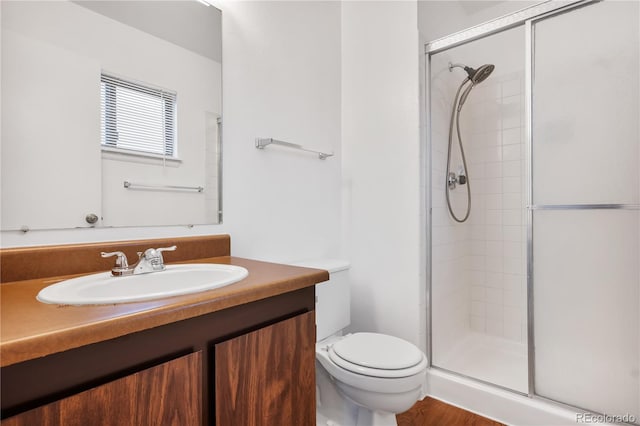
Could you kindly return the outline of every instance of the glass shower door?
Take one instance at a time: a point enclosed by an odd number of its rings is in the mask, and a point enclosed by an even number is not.
[[[524,163],[524,86],[525,64],[523,52],[524,24],[432,55],[430,61],[431,201],[432,206],[431,241],[431,276],[432,364],[437,367],[522,393],[528,391],[527,368],[525,228]],[[448,211],[445,189],[445,181],[452,112],[456,91],[467,76],[466,72],[449,64],[462,64],[477,68],[487,64],[495,66],[494,72],[471,91],[459,115],[460,137],[466,153],[466,164],[456,143],[452,145],[451,171],[464,169],[469,181],[450,190],[451,207],[459,217],[464,216],[468,201],[466,190],[470,188],[471,207],[468,220],[463,223],[456,222]]]
[[[640,35],[638,2],[603,1],[534,21],[531,30],[533,44],[531,165],[532,169],[532,262],[535,380],[535,393],[540,396],[615,417],[607,420],[638,422],[640,415],[640,114]]]

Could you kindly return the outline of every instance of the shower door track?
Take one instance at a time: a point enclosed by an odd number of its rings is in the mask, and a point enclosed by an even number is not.
[[[433,54],[497,33],[516,27],[523,24],[528,20],[541,18],[549,14],[555,14],[570,10],[576,7],[596,2],[603,0],[575,0],[560,4],[553,0],[547,0],[540,3],[492,20],[435,40],[425,44],[425,54]]]
[[[561,4],[551,0],[547,1],[430,42],[425,44],[425,105],[427,128],[431,129],[431,118],[430,55],[523,25],[525,32],[525,121],[527,160],[527,207],[527,241],[527,333],[528,355],[528,392],[525,393],[493,383],[433,365],[432,328],[432,262],[431,253],[427,258],[426,265],[427,286],[426,303],[428,310],[427,321],[427,350],[429,367],[515,394],[524,396],[578,412],[601,414],[591,410],[569,404],[536,394],[535,389],[535,364],[533,310],[533,210],[640,210],[640,204],[533,204],[532,153],[532,105],[533,93],[532,76],[534,61],[533,23],[544,18],[562,14],[603,0],[576,0]],[[431,199],[432,195],[431,190],[426,198],[427,223],[426,246],[432,247],[432,206]],[[429,172],[426,176],[426,187],[431,188],[432,157],[431,152],[432,143],[430,129],[426,134],[427,149],[425,151],[429,155],[424,164],[429,166]]]

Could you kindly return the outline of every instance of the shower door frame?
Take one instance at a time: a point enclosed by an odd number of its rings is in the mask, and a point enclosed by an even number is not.
[[[628,204],[601,204],[537,205],[533,204],[533,178],[532,174],[533,142],[533,99],[534,43],[534,24],[538,21],[597,3],[603,0],[576,0],[561,4],[548,0],[535,5],[425,44],[425,125],[426,148],[423,163],[429,170],[425,175],[425,187],[428,192],[426,198],[426,245],[429,249],[429,254],[426,258],[426,273],[427,281],[426,302],[428,313],[426,317],[427,335],[427,351],[429,367],[444,371],[478,382],[574,410],[585,412],[594,411],[538,395],[535,390],[534,302],[533,285],[533,211],[538,210],[627,209],[632,210],[640,210],[640,206]],[[528,392],[524,393],[493,383],[433,365],[432,270],[432,174],[431,101],[431,55],[520,26],[525,28],[525,91],[525,117],[526,181],[526,222],[527,324],[527,338]]]

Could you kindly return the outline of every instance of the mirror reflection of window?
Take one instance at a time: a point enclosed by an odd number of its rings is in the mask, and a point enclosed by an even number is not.
[[[220,156],[219,121],[222,116],[221,89],[221,11],[196,1],[8,1],[0,2],[2,71],[2,146],[1,230],[129,226],[194,225],[220,223]],[[135,190],[124,181],[140,184]],[[90,223],[86,217],[98,218]]]
[[[127,150],[134,153],[177,157],[176,134],[177,92],[103,73],[101,75],[101,144],[103,149],[109,148],[120,150]]]

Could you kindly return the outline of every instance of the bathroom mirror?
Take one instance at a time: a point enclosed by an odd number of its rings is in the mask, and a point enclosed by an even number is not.
[[[220,182],[221,70],[221,12],[203,0],[173,1],[4,1],[0,2],[2,23],[1,158],[1,230],[59,229],[63,228],[214,224],[221,222]]]

